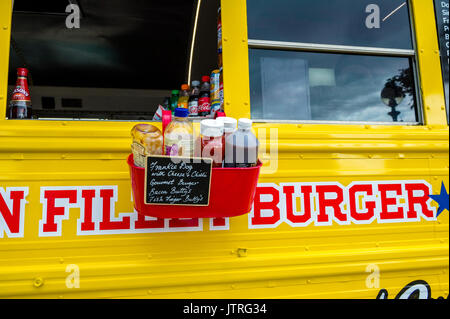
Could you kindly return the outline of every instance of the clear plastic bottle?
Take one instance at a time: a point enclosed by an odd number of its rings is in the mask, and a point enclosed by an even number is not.
[[[188,121],[189,110],[184,108],[176,108],[174,112],[174,118],[169,124],[165,130],[164,137],[164,145],[165,155],[174,156],[192,157],[194,152],[194,144],[193,127],[192,122]]]
[[[224,167],[233,167],[237,168],[248,167],[253,167],[257,165],[258,161],[258,156],[259,142],[255,135],[251,132],[252,122],[250,119],[241,118],[238,122],[238,130],[236,131],[225,139],[225,154]]]
[[[201,116],[206,116],[210,114],[211,105],[210,98],[210,77],[208,76],[203,76],[201,85],[200,89],[199,106],[199,110],[198,115]]]
[[[190,97],[189,96],[188,106],[190,114],[189,116],[198,116],[199,106],[200,83],[200,81],[192,81]]]
[[[172,94],[170,100],[170,109],[172,112],[172,114],[177,107],[178,107],[179,91],[180,90],[172,90]]]
[[[189,93],[189,86],[188,84],[184,84],[181,86],[181,90],[180,95],[178,101],[178,108],[184,108],[188,109]]]

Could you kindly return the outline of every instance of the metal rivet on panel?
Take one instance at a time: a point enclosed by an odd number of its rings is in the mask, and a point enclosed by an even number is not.
[[[36,288],[37,288],[41,287],[44,283],[44,280],[40,277],[38,277],[34,279],[33,284]]]

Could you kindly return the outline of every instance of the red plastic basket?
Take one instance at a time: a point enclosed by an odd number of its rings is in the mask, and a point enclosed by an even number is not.
[[[147,216],[163,218],[204,218],[227,217],[233,217],[249,213],[253,202],[258,181],[260,169],[263,164],[259,161],[257,167],[245,168],[212,168],[209,206],[203,206],[162,205],[154,204],[145,204],[144,200],[145,196],[145,169],[134,165],[133,155],[130,154],[127,161],[129,165],[135,209],[139,213]]]

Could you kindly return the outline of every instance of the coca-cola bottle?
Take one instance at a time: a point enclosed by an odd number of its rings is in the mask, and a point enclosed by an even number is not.
[[[203,76],[202,78],[202,82],[200,87],[199,106],[199,110],[198,115],[201,116],[206,116],[210,114],[211,105],[210,96],[210,77],[208,76]]]
[[[31,96],[30,96],[27,79],[28,74],[28,70],[25,68],[17,68],[17,79],[16,86],[13,92],[9,105],[9,119],[27,119],[31,118],[32,112]]]
[[[200,81],[192,81],[190,97],[189,98],[188,104],[190,115],[188,116],[198,116],[199,106],[200,83]]]

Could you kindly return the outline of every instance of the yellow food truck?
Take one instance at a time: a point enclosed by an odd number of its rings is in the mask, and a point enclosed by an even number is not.
[[[230,0],[100,1],[0,0],[0,298],[305,299],[338,299],[449,298],[449,160],[448,92],[449,0],[314,0]],[[218,69],[223,60],[223,110],[229,118],[250,118],[259,141],[259,159],[263,164],[251,197],[243,188],[244,176],[221,190],[217,197],[224,199],[216,211],[225,211],[237,201],[231,190],[251,198],[251,207],[237,216],[211,215],[184,215],[166,215],[163,207],[155,217],[137,212],[127,159],[131,152],[131,129],[138,123],[148,123],[162,129],[162,120],[154,120],[155,113],[172,91]],[[27,68],[32,118],[18,119],[10,114],[11,96],[16,84],[18,68]],[[193,126],[198,127],[200,119],[192,118]]]

